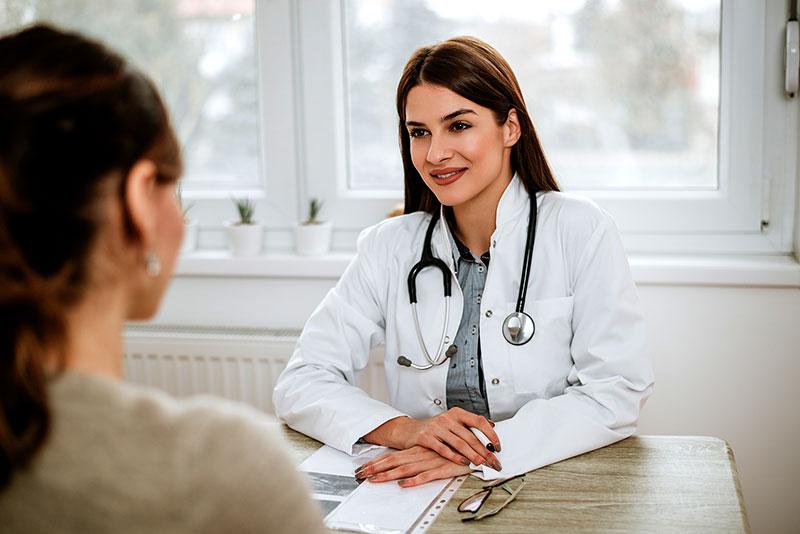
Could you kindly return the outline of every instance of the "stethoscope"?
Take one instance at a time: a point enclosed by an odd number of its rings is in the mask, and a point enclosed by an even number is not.
[[[440,259],[433,256],[431,243],[433,231],[440,217],[440,211],[435,211],[427,228],[421,259],[411,269],[408,276],[409,297],[416,332],[423,355],[428,363],[424,365],[417,365],[404,355],[399,356],[396,362],[400,365],[420,370],[426,370],[442,364],[458,352],[455,344],[444,350],[445,345],[448,341],[446,329],[449,322],[451,291],[451,272],[448,266]],[[417,308],[416,279],[418,274],[429,266],[439,269],[443,277],[445,305],[445,316],[439,343],[434,356],[429,353],[421,333]],[[532,255],[535,238],[537,215],[536,197],[534,192],[530,197],[531,201],[529,222],[518,297],[515,311],[509,314],[505,319],[502,326],[502,333],[507,342],[516,346],[524,345],[533,338],[535,331],[535,323],[531,316],[524,311],[527,290],[530,274]]]

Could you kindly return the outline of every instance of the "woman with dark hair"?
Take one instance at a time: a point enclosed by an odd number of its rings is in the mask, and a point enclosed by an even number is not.
[[[110,50],[79,35],[37,25],[0,39],[0,532],[322,532],[321,517],[283,451],[275,426],[254,412],[222,401],[174,400],[164,394],[121,382],[123,363],[122,329],[125,321],[152,318],[171,276],[183,233],[183,217],[175,194],[182,167],[180,150],[164,106],[153,84]]]
[[[590,200],[560,192],[537,137],[514,73],[500,54],[484,42],[470,37],[460,37],[417,50],[408,61],[396,92],[400,144],[405,176],[405,214],[365,230],[359,239],[357,256],[334,288],[310,318],[273,395],[278,413],[291,427],[349,453],[359,440],[400,449],[360,466],[355,475],[375,482],[400,479],[402,487],[477,470],[484,479],[516,475],[617,441],[634,433],[641,408],[653,389],[652,369],[644,351],[644,323],[618,230],[610,216]],[[370,349],[383,341],[389,405],[369,397],[355,386],[355,375],[367,365]]]

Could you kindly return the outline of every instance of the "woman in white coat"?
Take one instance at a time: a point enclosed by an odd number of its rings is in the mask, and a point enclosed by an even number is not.
[[[358,443],[375,443],[399,450],[361,466],[355,475],[375,482],[399,479],[403,487],[474,471],[488,479],[524,472],[619,441],[635,432],[640,410],[653,388],[652,366],[645,354],[644,323],[619,233],[610,216],[590,200],[559,192],[540,145],[513,72],[497,51],[475,38],[459,37],[416,51],[407,63],[397,90],[400,141],[405,177],[405,214],[366,229],[359,238],[356,258],[307,322],[294,353],[275,388],[274,400],[278,415],[295,429],[352,455]],[[357,374],[367,366],[370,349],[384,342],[388,404],[372,398],[355,385]],[[408,273],[427,253],[443,261],[440,269],[428,267],[419,271],[412,285]],[[532,318],[532,324],[504,324],[506,317],[521,309]],[[418,328],[410,301],[416,292]],[[452,297],[444,297],[448,274]]]

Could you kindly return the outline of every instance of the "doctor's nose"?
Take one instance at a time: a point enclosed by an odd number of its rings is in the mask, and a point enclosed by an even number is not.
[[[427,159],[430,163],[437,164],[444,162],[451,158],[453,154],[453,150],[444,142],[445,140],[440,138],[432,137],[428,149]]]

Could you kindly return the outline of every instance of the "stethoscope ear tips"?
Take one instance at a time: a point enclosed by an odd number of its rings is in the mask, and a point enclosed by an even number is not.
[[[446,358],[449,358],[453,356],[458,352],[458,348],[454,345],[452,345],[446,350],[445,354]]]
[[[398,357],[397,362],[400,366],[410,367],[412,363],[411,360],[402,355]]]

